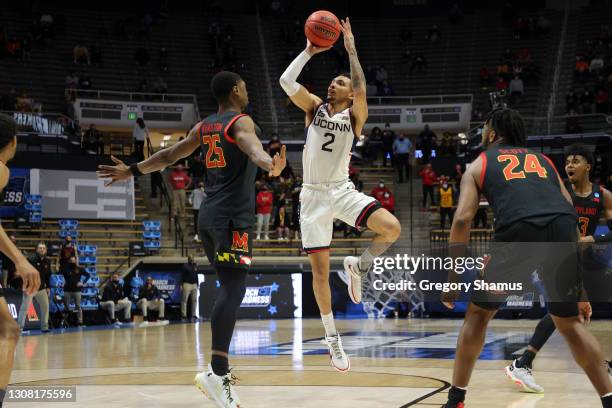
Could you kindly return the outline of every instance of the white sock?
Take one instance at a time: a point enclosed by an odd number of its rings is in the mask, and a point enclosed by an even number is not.
[[[366,249],[362,254],[360,257],[359,264],[359,269],[364,272],[368,270],[372,264],[374,259],[374,256],[370,253],[370,248],[366,248]]]
[[[326,335],[327,337],[336,335],[337,333],[334,320],[333,312],[330,313],[326,315],[321,314],[321,318],[325,329]]]

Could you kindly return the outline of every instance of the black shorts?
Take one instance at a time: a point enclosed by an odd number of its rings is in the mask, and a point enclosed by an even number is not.
[[[210,263],[214,267],[245,270],[250,268],[252,257],[252,227],[240,228],[234,226],[230,221],[228,224],[215,227],[203,227],[199,229],[199,236],[202,242],[207,257]]]
[[[533,274],[536,273],[544,284],[549,312],[553,315],[561,317],[572,317],[578,315],[577,303],[582,285],[582,272],[578,253],[576,221],[572,216],[560,215],[545,225],[525,220],[516,223],[500,232],[495,233],[490,257],[486,265],[483,278],[485,282],[521,282],[524,288],[532,285]],[[497,310],[506,300],[507,294],[478,291],[474,291],[472,298],[473,304],[488,310]]]

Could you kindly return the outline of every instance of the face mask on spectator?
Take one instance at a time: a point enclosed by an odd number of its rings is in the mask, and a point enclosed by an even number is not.
[[[382,188],[384,188],[385,184],[383,183],[379,183],[379,187]]]
[[[443,183],[443,187],[445,190],[448,186],[448,185],[445,181],[445,183]]]
[[[388,198],[391,196],[387,193],[385,193],[384,196],[384,198]]]

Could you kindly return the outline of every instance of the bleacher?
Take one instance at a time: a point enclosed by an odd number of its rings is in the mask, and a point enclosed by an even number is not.
[[[0,63],[3,73],[0,77],[0,90],[26,89],[31,96],[42,103],[45,112],[64,112],[64,79],[71,70],[78,76],[82,72],[87,72],[93,83],[92,89],[100,89],[122,91],[135,91],[143,75],[138,72],[148,72],[150,83],[160,75],[166,80],[169,93],[197,94],[200,112],[210,112],[217,109],[210,90],[210,80],[214,72],[208,46],[208,27],[215,20],[222,28],[231,23],[234,29],[233,43],[239,63],[245,64],[240,73],[251,85],[249,95],[253,106],[257,107],[261,96],[250,73],[257,70],[249,64],[259,63],[257,38],[250,34],[255,30],[252,18],[238,16],[214,16],[205,12],[195,13],[183,12],[170,14],[167,20],[159,22],[152,27],[150,40],[137,39],[135,31],[140,25],[140,17],[133,16],[137,23],[125,25],[131,38],[121,39],[113,35],[114,24],[117,19],[131,16],[129,12],[114,12],[85,8],[58,8],[45,5],[45,10],[57,17],[64,15],[66,22],[65,29],[58,33],[45,50],[34,46],[30,60],[23,62],[10,58],[1,59]],[[21,36],[30,26],[34,17],[16,7],[3,9],[0,15],[0,24],[10,32]],[[73,48],[77,43],[89,46],[97,44],[102,48],[103,63],[101,67],[73,64]],[[146,48],[151,58],[147,69],[138,68],[134,60],[134,53],[139,46]],[[161,75],[158,65],[158,56],[161,46],[168,49],[168,72]]]
[[[446,16],[385,19],[377,19],[374,25],[370,19],[357,18],[351,19],[360,60],[365,70],[368,66],[381,65],[385,66],[396,95],[474,94],[474,109],[488,111],[488,91],[480,90],[479,68],[487,66],[494,77],[499,59],[506,47],[515,52],[524,47],[529,48],[536,64],[541,70],[539,82],[525,84],[525,93],[518,108],[525,116],[538,116],[547,105],[550,88],[551,66],[550,61],[554,60],[562,14],[544,9],[543,14],[553,22],[550,35],[540,38],[523,38],[517,41],[513,37],[513,29],[502,26],[499,13],[478,11],[471,14],[465,14],[462,24],[450,24]],[[281,26],[285,23],[292,23],[293,19],[269,17],[263,20],[264,33],[269,56],[270,72],[273,79],[278,79],[290,61],[287,56],[289,51],[300,53],[305,45],[305,38],[300,38],[294,45],[280,41]],[[310,63],[315,94],[325,97],[327,87],[334,74],[335,56],[330,51],[316,55]],[[428,62],[427,71],[405,75],[400,56],[407,48],[424,53]],[[286,96],[279,86],[272,86],[280,121],[303,121],[303,114],[295,106],[285,107]],[[434,44],[424,38],[432,24],[437,24],[441,31],[441,38]],[[413,39],[405,46],[398,35],[405,26],[413,32]],[[342,41],[338,41],[335,47],[343,47]],[[485,31],[487,36],[480,36]]]

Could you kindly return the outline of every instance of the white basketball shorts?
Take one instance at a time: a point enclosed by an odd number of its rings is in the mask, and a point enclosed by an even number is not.
[[[308,253],[312,253],[329,250],[333,233],[333,219],[339,219],[354,227],[366,227],[368,217],[376,210],[381,207],[380,203],[374,198],[356,190],[353,183],[349,181],[345,181],[337,183],[304,184],[300,196],[300,223],[303,248]]]

